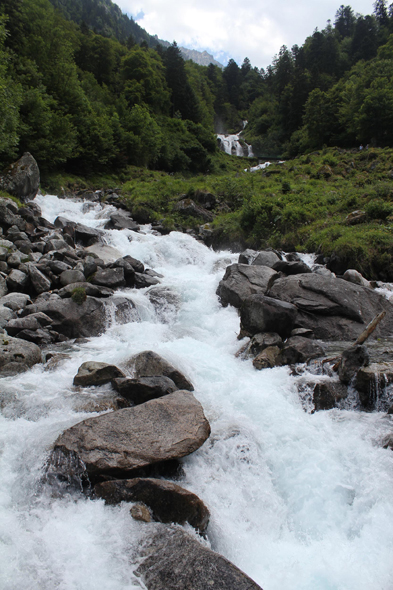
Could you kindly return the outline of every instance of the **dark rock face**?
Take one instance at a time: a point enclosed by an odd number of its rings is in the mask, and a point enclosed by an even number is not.
[[[95,385],[102,385],[112,381],[112,379],[124,377],[124,374],[116,366],[105,363],[92,361],[89,361],[84,363],[79,367],[78,372],[73,381],[74,385],[88,386]]]
[[[180,389],[184,389],[189,391],[193,391],[194,387],[186,377],[172,365],[155,352],[151,351],[144,351],[132,357],[123,367],[126,371],[133,372],[137,378],[144,377],[165,376],[170,378],[176,385]]]
[[[274,281],[279,275],[273,270],[266,266],[252,266],[245,264],[234,264],[227,267],[224,277],[220,282],[217,290],[217,294],[220,298],[221,304],[226,307],[229,304],[235,307],[240,308],[246,298],[254,294],[265,294]]]
[[[348,393],[347,388],[343,384],[336,382],[329,381],[327,382],[319,383],[315,385],[313,393],[313,399],[315,411],[328,410],[336,407],[338,401],[347,397]]]
[[[196,204],[193,200],[187,198],[180,201],[174,206],[175,211],[176,211],[181,215],[187,217],[191,217],[202,218],[206,222],[210,222],[213,220],[213,216],[210,212]]]
[[[282,358],[281,349],[277,346],[268,346],[261,352],[257,355],[253,361],[253,366],[258,370],[260,370],[268,368],[272,368],[276,366],[280,366],[282,363]]]
[[[129,229],[135,231],[139,231],[140,227],[130,216],[124,213],[122,214],[118,213],[110,215],[110,219],[105,225],[104,229],[117,229],[115,230]]]
[[[304,363],[311,359],[323,356],[324,350],[322,346],[317,342],[301,336],[292,336],[284,344],[282,351],[283,364],[287,364]]]
[[[262,251],[258,252],[256,257],[252,260],[251,264],[259,266],[265,266],[273,268],[274,264],[280,261],[280,258],[277,253],[269,250],[265,250],[267,251]]]
[[[291,303],[298,309],[298,316],[296,322],[297,326],[313,330],[316,338],[323,340],[356,340],[367,324],[379,313],[385,309],[386,315],[371,337],[389,337],[393,331],[393,306],[384,298],[373,290],[338,279],[327,277],[314,273],[290,276],[276,280],[268,292],[269,296]]]
[[[360,368],[356,375],[355,387],[359,393],[359,398],[361,403],[364,408],[369,410],[374,408],[378,398],[380,395],[389,384],[393,383],[393,362],[382,362],[380,363],[372,363],[368,366]],[[391,404],[391,398],[385,401],[385,409],[387,410]]]
[[[278,261],[273,265],[273,269],[279,272],[282,272],[288,275],[291,275],[307,273],[311,273],[313,271],[302,261],[299,260],[295,261]]]
[[[92,280],[93,283],[99,285],[107,287],[112,289],[118,287],[125,286],[126,282],[123,268],[118,267],[111,269],[101,269],[97,271]]]
[[[348,384],[354,376],[360,367],[367,366],[369,363],[369,355],[366,346],[362,345],[357,345],[346,350],[342,353],[340,363],[338,370],[339,378],[342,383]]]
[[[202,534],[206,531],[210,515],[208,510],[202,501],[196,495],[173,483],[159,479],[149,478],[137,478],[129,480],[116,480],[96,484],[94,490],[97,496],[104,499],[108,504],[117,504],[123,501],[130,502],[142,502],[151,509],[154,520],[164,523],[174,523],[183,524],[188,523]]]
[[[204,546],[179,527],[162,525],[157,525],[154,533],[141,548],[139,554],[143,561],[136,571],[137,575],[141,577],[148,590],[205,590],[209,589],[216,590],[263,590],[255,582],[225,558]]]
[[[170,378],[163,376],[157,376],[155,377],[142,377],[137,379],[123,378],[114,378],[112,384],[116,391],[129,402],[134,405],[138,405],[150,400],[158,398],[172,393],[179,389]]]
[[[262,295],[257,294],[248,297],[244,302],[241,309],[241,325],[244,330],[251,334],[255,334],[259,332],[276,332],[283,338],[289,336],[294,326],[297,316],[297,310],[294,305]]]
[[[39,189],[40,179],[40,173],[37,163],[31,154],[26,152],[18,161],[10,166],[6,171],[3,177],[0,177],[0,188],[17,197],[23,202],[27,202],[35,197]]]
[[[2,376],[14,375],[25,371],[38,363],[42,363],[41,351],[39,347],[33,343],[27,342],[20,339],[0,335],[0,371]]]
[[[123,409],[83,421],[65,431],[55,442],[54,452],[75,453],[85,465],[89,476],[96,476],[102,474],[123,476],[135,469],[149,466],[160,462],[183,457],[198,449],[210,435],[210,426],[204,415],[202,406],[189,391],[177,391],[167,396],[150,401],[136,407]]]

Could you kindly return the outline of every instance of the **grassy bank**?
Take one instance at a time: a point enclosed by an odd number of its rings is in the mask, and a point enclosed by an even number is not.
[[[53,175],[43,179],[43,189],[52,192],[105,188],[118,189],[134,216],[151,221],[161,221],[170,229],[196,228],[204,222],[198,217],[183,217],[174,210],[175,203],[186,196],[192,199],[198,191],[213,193],[217,200],[214,210],[214,221],[210,224],[216,244],[240,244],[255,248],[272,247],[291,251],[318,252],[326,256],[335,255],[348,267],[357,269],[370,279],[393,280],[393,150],[389,148],[359,151],[347,151],[330,148],[254,172],[244,172],[244,168],[256,162],[236,158],[220,153],[215,157],[211,171],[205,175],[175,175],[133,167],[119,177],[97,177],[86,179]]]

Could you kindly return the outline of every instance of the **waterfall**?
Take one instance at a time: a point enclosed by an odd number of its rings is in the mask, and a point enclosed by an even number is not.
[[[186,234],[175,232],[159,237],[145,225],[140,233],[113,230],[105,232],[105,241],[124,256],[129,254],[163,275],[160,283],[176,294],[179,305],[157,310],[148,297],[148,289],[122,291],[134,301],[139,320],[117,326],[113,316],[104,335],[86,340],[64,342],[58,350],[64,355],[49,370],[40,365],[18,376],[2,378],[0,405],[0,587],[4,590],[98,590],[130,590],[140,587],[134,576],[133,550],[147,532],[150,525],[132,520],[127,503],[109,507],[101,500],[91,500],[77,493],[58,497],[43,481],[44,466],[54,441],[63,430],[102,411],[102,404],[111,394],[111,385],[83,389],[73,386],[73,378],[82,362],[93,360],[117,365],[142,350],[155,350],[190,378],[212,428],[211,438],[196,452],[183,460],[184,475],[179,484],[199,495],[211,512],[207,543],[237,565],[266,590],[386,590],[393,587],[393,453],[377,444],[391,429],[387,414],[336,409],[313,413],[304,411],[291,370],[285,367],[255,371],[250,360],[244,361],[234,356],[243,343],[238,341],[239,319],[235,308],[221,308],[215,292],[226,266],[238,258],[230,252],[214,252]],[[53,222],[58,215],[101,229],[115,208],[94,203],[85,208],[82,201],[65,201],[49,195],[36,197],[46,219]]]
[[[241,132],[237,134],[217,134],[217,138],[218,144],[221,150],[225,151],[228,155],[234,155],[240,157],[254,157],[251,145],[247,144],[244,140],[240,140]]]

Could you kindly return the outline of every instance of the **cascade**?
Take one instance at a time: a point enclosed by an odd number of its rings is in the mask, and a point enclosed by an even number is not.
[[[217,138],[218,144],[220,149],[230,155],[234,155],[240,157],[254,157],[252,146],[248,144],[243,140],[241,138],[242,131],[236,134],[217,134]],[[244,129],[248,121],[243,121],[243,129]]]
[[[23,374],[2,379],[0,406],[0,587],[4,590],[97,590],[132,590],[141,586],[133,574],[136,567],[133,552],[151,526],[131,519],[127,503],[112,507],[75,493],[56,495],[43,481],[44,466],[54,441],[64,430],[89,417],[99,415],[112,391],[110,385],[81,389],[72,384],[80,364],[91,359],[117,365],[137,352],[152,349],[188,375],[213,429],[209,440],[197,451],[184,459],[181,485],[197,494],[212,512],[206,543],[232,561],[266,590],[381,590],[393,587],[393,453],[377,444],[391,430],[385,413],[336,409],[312,413],[305,410],[289,367],[255,371],[251,361],[237,358],[239,321],[237,309],[221,307],[215,292],[226,267],[238,258],[230,252],[214,252],[190,236],[176,232],[159,237],[146,226],[138,233],[127,229],[105,231],[105,242],[123,255],[130,255],[162,274],[161,284],[175,294],[177,303],[157,310],[148,297],[148,289],[123,289],[121,293],[132,300],[137,311],[133,321],[118,326],[113,315],[104,334],[94,338],[65,342],[56,349],[62,356],[49,369],[39,364]],[[67,200],[48,195],[35,197],[46,219],[52,222],[59,215],[95,228],[102,228],[115,208],[95,203]]]

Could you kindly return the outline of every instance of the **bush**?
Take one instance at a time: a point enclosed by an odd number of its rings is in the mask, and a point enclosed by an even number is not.
[[[76,287],[76,288],[72,290],[71,297],[73,301],[79,305],[82,305],[86,300],[87,296],[85,288],[81,287]]]
[[[384,201],[380,199],[373,199],[365,206],[365,210],[370,219],[379,219],[384,220],[388,217],[393,213],[393,207],[391,204]]]

